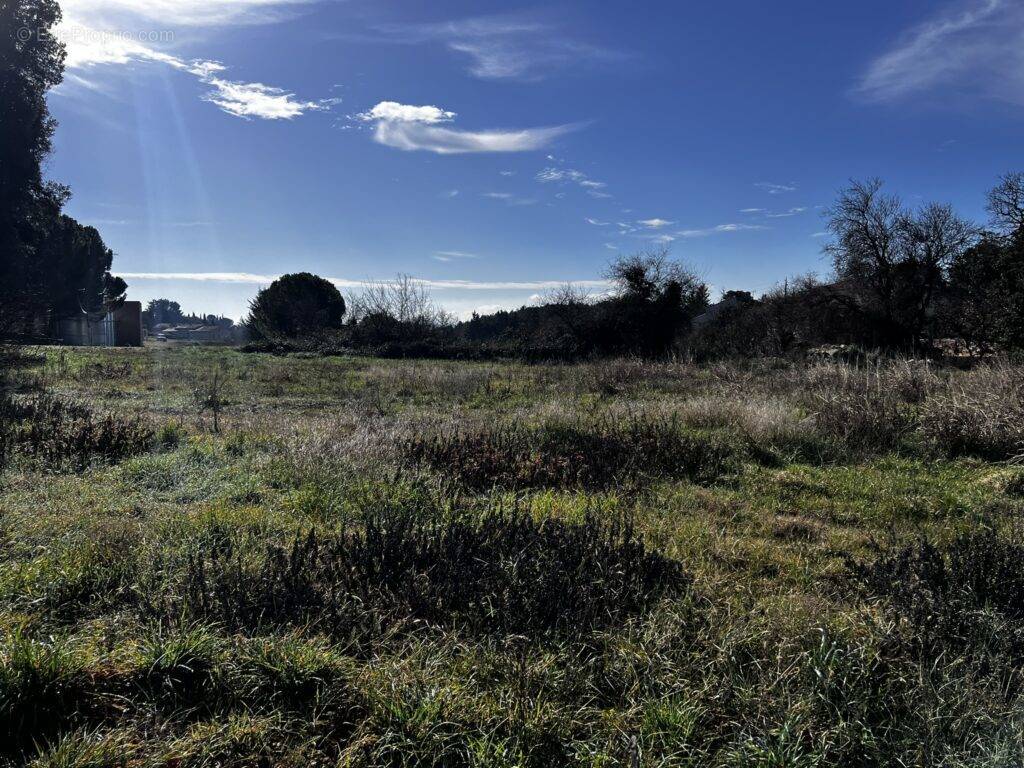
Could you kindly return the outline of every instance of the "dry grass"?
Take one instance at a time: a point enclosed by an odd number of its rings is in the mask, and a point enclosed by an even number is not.
[[[1016,765],[1024,747],[1015,583],[1021,578],[1016,523],[1024,509],[1024,482],[1005,460],[1019,452],[1021,370],[1007,365],[960,372],[911,361],[852,367],[761,361],[701,368],[684,362],[609,361],[578,366],[409,362],[236,354],[229,350],[43,350],[44,359],[16,373],[19,392],[48,391],[155,425],[153,441],[125,460],[45,469],[15,455],[0,492],[0,765],[443,766],[991,766]],[[230,380],[217,434],[197,408],[189,385],[223,368]],[[716,456],[727,458],[727,471],[692,471]],[[910,609],[924,600],[942,623]],[[409,445],[422,447],[419,466],[409,466]],[[957,590],[942,592],[941,572]],[[925,558],[921,536],[938,555]]]

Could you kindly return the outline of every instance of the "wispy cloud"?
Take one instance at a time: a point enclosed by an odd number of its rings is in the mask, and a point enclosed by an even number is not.
[[[777,195],[796,191],[798,187],[794,181],[788,184],[783,184],[767,182],[760,182],[753,185],[756,187],[763,190],[772,195]]]
[[[501,281],[435,280],[412,278],[415,283],[439,290],[477,290],[482,291],[495,290],[547,290],[559,287],[568,282],[587,288],[607,288],[610,284],[605,280],[581,280]],[[144,281],[171,281],[238,284],[260,286],[269,285],[281,276],[237,272],[217,273],[148,273],[118,272],[119,276],[127,280]],[[340,288],[359,289],[389,280],[355,280],[344,278],[329,277],[325,278]]]
[[[749,214],[754,214],[767,213],[767,209],[761,208],[745,208],[740,210],[740,213]]]
[[[653,219],[642,220],[638,222],[641,226],[651,229],[660,229],[672,225],[674,222],[659,218],[651,218]]]
[[[438,44],[468,59],[470,75],[483,79],[539,80],[556,70],[592,65],[596,63],[621,61],[626,57],[621,53],[572,38],[556,26],[534,17],[506,15],[470,18],[433,23],[387,25],[378,27],[377,31],[385,42],[409,44]]]
[[[441,261],[445,262],[456,261],[461,261],[465,259],[476,259],[481,258],[474,253],[467,253],[464,251],[437,251],[430,257],[436,261]]]
[[[222,25],[233,23],[265,23],[277,20],[312,0],[64,0],[61,4],[66,15],[100,18],[130,18],[153,21],[172,26],[199,26]]]
[[[592,225],[601,227],[608,226],[610,222],[601,221],[593,218],[588,217],[584,220],[588,223]]]
[[[580,187],[590,196],[596,198],[611,198],[610,194],[605,191],[607,183],[590,179],[587,174],[576,169],[555,167],[543,168],[535,177],[538,182],[546,184],[574,184]]]
[[[1024,5],[1018,0],[960,0],[907,31],[890,49],[872,61],[854,89],[854,94],[870,101],[889,101],[940,89],[970,95],[980,95],[1024,104]]]
[[[678,231],[675,235],[682,238],[695,238],[706,237],[718,234],[764,230],[769,227],[758,225],[735,223],[728,223],[702,229],[693,229]]]
[[[54,34],[67,45],[66,67],[72,71],[69,83],[95,90],[102,90],[86,74],[99,67],[159,64],[191,75],[209,89],[200,98],[217,106],[223,111],[236,117],[274,120],[295,118],[308,112],[326,110],[338,102],[337,98],[314,101],[300,99],[289,91],[260,83],[240,82],[226,79],[223,74],[228,69],[219,61],[199,59],[186,59],[164,52],[143,41],[149,39],[144,35],[134,35],[121,32],[112,32],[87,22],[69,13]],[[255,5],[242,1],[240,5]]]
[[[577,126],[569,125],[513,130],[468,131],[444,126],[456,119],[456,113],[433,106],[416,106],[387,101],[379,103],[369,110],[354,116],[356,120],[373,124],[375,142],[406,151],[429,151],[438,154],[449,154],[532,151],[546,147],[558,137],[574,130]]]
[[[806,207],[793,207],[784,212],[770,213],[765,213],[765,218],[786,218],[798,215],[805,212],[809,209]]]
[[[486,198],[503,201],[510,206],[523,206],[536,204],[537,200],[533,198],[524,198],[508,192],[486,192],[481,195]]]
[[[458,260],[476,260],[482,258],[478,255],[460,251],[438,251],[433,254],[432,258],[438,261],[445,262],[452,262]]]

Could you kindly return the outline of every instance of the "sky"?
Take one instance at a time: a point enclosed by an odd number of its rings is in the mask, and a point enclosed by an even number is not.
[[[601,292],[605,268],[615,256],[664,247],[696,269],[719,292],[734,288],[762,292],[792,275],[830,272],[823,250],[826,208],[848,180],[880,177],[911,206],[937,199],[983,222],[985,192],[1001,173],[1024,169],[1024,2],[1020,0],[835,0],[720,0],[716,2],[573,0],[526,4],[480,0],[65,0],[59,35],[69,46],[65,80],[49,97],[58,128],[48,174],[74,190],[68,213],[98,229],[115,253],[114,272],[127,278],[130,299],[172,298],[189,311],[241,318],[254,292],[285,272],[311,271],[334,280],[345,294],[402,272],[425,282],[438,302],[459,316],[521,306],[568,281]]]

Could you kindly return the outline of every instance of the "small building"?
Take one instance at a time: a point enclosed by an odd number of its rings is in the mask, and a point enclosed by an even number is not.
[[[97,316],[84,313],[71,317],[59,319],[54,322],[54,335],[58,342],[70,346],[139,347],[143,346],[142,306],[140,302],[126,301],[119,307],[101,316]]]

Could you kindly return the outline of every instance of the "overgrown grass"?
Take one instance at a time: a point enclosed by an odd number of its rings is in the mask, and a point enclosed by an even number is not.
[[[229,350],[41,350],[9,378],[12,408],[45,401],[38,418],[18,415],[15,430],[36,436],[14,449],[0,488],[0,766],[703,766],[1008,766],[1024,755],[1022,548],[1017,521],[1024,510],[1024,472],[1019,467],[1021,369],[1000,363],[963,372],[913,360],[847,368],[762,361],[703,368],[680,362],[613,361],[562,366],[239,355]],[[216,369],[228,371],[232,394],[216,432],[189,389]],[[151,424],[153,433],[119,443],[121,434]],[[110,412],[118,423],[101,435]]]
[[[494,487],[513,488],[597,488],[644,478],[689,479],[698,482],[710,482],[737,468],[736,447],[720,434],[689,431],[674,419],[633,418],[622,422],[606,419],[593,422],[547,423],[537,427],[515,424],[488,430],[415,436],[400,447],[400,452],[413,467],[424,466],[454,478],[467,487],[478,491]]]
[[[123,418],[112,414],[98,416],[86,406],[69,400],[42,393],[25,400],[17,401],[9,399],[0,405],[0,418],[6,425],[0,438],[6,445],[5,453],[13,453],[38,466],[51,469],[69,468],[75,471],[82,471],[94,460],[117,462],[129,456],[149,450],[153,443],[153,431],[136,418]]]
[[[516,513],[488,516],[478,521],[425,519],[408,514],[370,515],[358,529],[323,538],[312,531],[286,547],[272,547],[264,553],[248,551],[229,537],[214,549],[190,553],[181,575],[182,583],[147,608],[165,622],[185,615],[211,621],[235,631],[257,633],[271,626],[314,627],[338,639],[361,638],[371,642],[383,633],[412,625],[443,626],[487,633],[519,633],[534,637],[549,632],[586,632],[641,612],[663,593],[683,589],[688,581],[679,565],[647,550],[629,522],[603,523],[591,517],[576,525],[553,520],[542,522]]]

